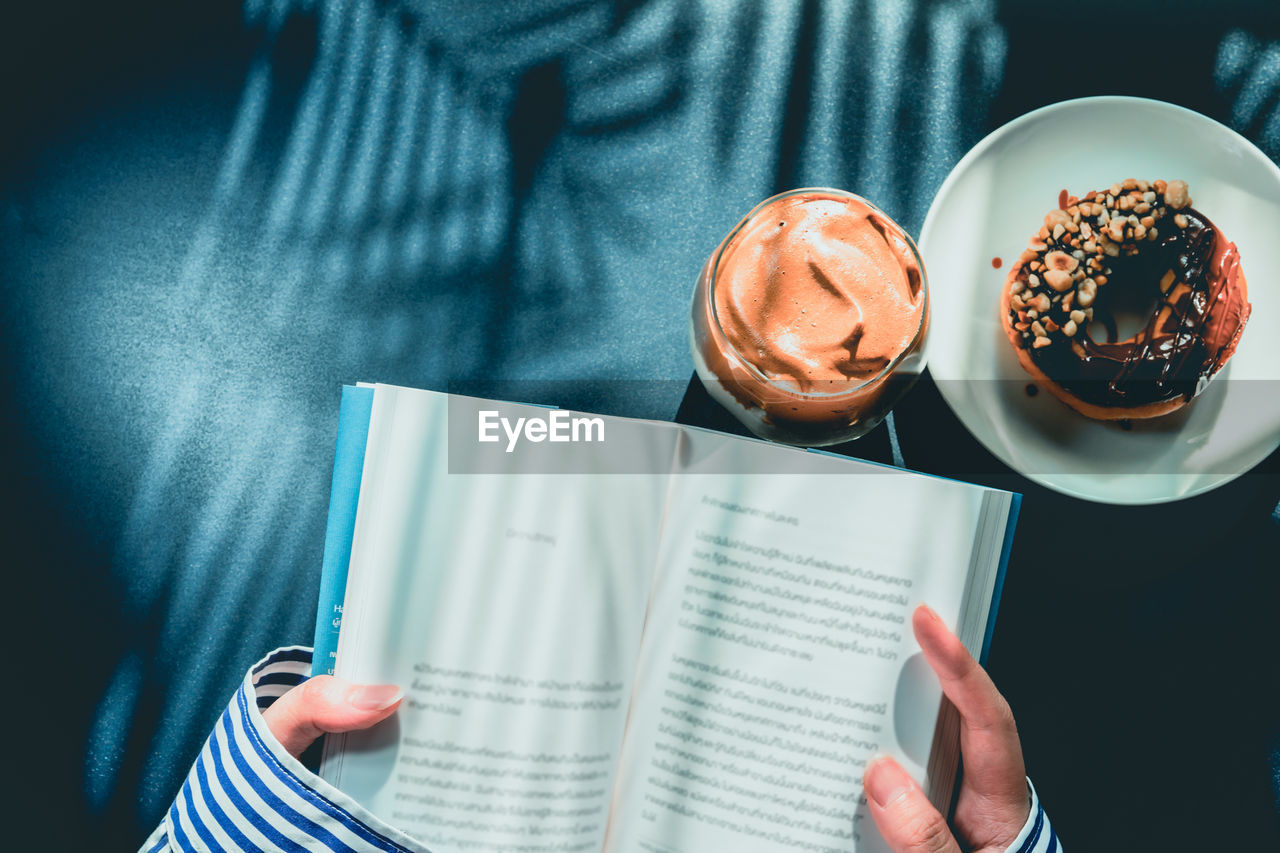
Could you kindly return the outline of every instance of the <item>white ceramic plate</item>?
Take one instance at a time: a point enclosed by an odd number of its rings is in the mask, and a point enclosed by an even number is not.
[[[1280,168],[1236,132],[1195,112],[1158,101],[1123,97],[1100,97],[1063,102],[1026,114],[990,134],[964,157],[944,182],[928,213],[918,244],[928,271],[932,316],[928,353],[929,367],[945,399],[973,435],[999,458],[1030,479],[1065,494],[1105,503],[1142,504],[1176,500],[1204,492],[1243,474],[1280,445]],[[1238,246],[1253,311],[1234,358],[1197,399],[1168,417],[1133,422],[1131,427],[1085,419],[1045,392],[1031,397],[1024,390],[1031,379],[1022,371],[999,325],[998,303],[1005,276],[1064,188],[1078,196],[1128,178],[1188,181],[1195,208],[1210,218]]]

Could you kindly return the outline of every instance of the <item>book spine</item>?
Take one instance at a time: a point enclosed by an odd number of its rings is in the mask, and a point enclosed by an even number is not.
[[[354,528],[374,393],[373,388],[344,386],[342,392],[330,498],[325,536],[315,630],[312,675],[333,674],[340,631]]]

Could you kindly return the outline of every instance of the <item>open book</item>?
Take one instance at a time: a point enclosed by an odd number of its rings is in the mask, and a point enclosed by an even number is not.
[[[862,797],[861,772],[876,753],[894,754],[946,812],[958,773],[958,721],[911,637],[910,615],[915,603],[928,602],[980,657],[989,641],[1019,496],[888,467],[665,423],[611,418],[379,385],[344,389],[316,641],[315,667],[356,682],[401,684],[407,696],[396,716],[371,731],[328,737],[320,774],[382,818],[439,851],[863,851],[883,849]]]

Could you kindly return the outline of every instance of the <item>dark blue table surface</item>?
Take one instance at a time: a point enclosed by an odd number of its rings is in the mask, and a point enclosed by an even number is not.
[[[1088,94],[1140,94],[1183,104],[1229,124],[1280,158],[1280,15],[1274,2],[1001,3],[994,0],[831,0],[797,3],[541,0],[517,4],[344,0],[89,4],[61,0],[7,10],[0,46],[6,132],[0,140],[0,456],[13,678],[6,766],[20,797],[5,828],[21,849],[132,849],[159,818],[226,698],[250,663],[273,646],[310,639],[340,384],[368,379],[440,389],[514,380],[523,397],[609,413],[732,426],[688,380],[687,299],[699,266],[720,238],[758,199],[798,185],[837,185],[870,197],[916,234],[936,188],[965,150],[997,125],[1044,103]],[[1277,459],[1209,495],[1161,508],[1109,508],[1051,494],[1004,468],[969,437],[926,378],[894,413],[906,465],[1027,493],[989,666],[1019,716],[1030,772],[1071,850],[1280,849],[1272,758],[1279,734]],[[1133,50],[1121,72],[1099,71],[1090,56]],[[850,450],[873,458],[888,451],[881,431]]]

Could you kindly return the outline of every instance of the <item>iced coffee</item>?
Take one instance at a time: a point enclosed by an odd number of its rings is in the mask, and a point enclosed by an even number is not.
[[[760,437],[801,445],[821,446],[853,439],[876,426],[924,368],[923,348],[929,312],[925,272],[915,245],[903,229],[866,199],[835,189],[800,189],[769,198],[751,211],[710,256],[698,280],[692,306],[692,348],[697,371],[708,391]]]

